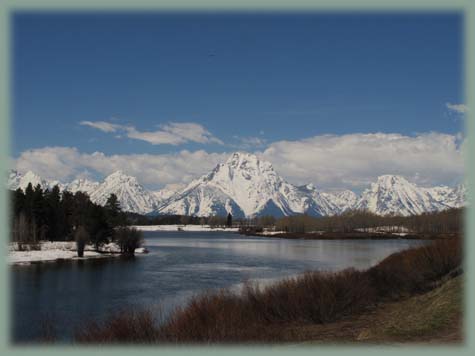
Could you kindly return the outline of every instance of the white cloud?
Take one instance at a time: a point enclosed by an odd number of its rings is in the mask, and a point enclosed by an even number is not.
[[[361,189],[366,187],[380,175],[385,174],[399,174],[422,185],[449,184],[464,174],[464,164],[461,150],[460,136],[437,133],[427,133],[414,136],[409,136],[398,134],[372,133],[370,134],[323,135],[297,141],[281,141],[272,143],[261,155],[272,163],[276,170],[290,181],[297,184],[302,184],[311,182],[324,189],[340,188]]]
[[[201,125],[196,123],[186,122],[182,123],[172,122],[160,126],[161,130],[151,131],[139,131],[134,126],[128,125],[122,125],[101,121],[92,122],[90,121],[83,121],[79,124],[87,126],[109,133],[120,131],[124,133],[129,138],[145,141],[153,145],[165,144],[176,145],[182,144],[188,142],[193,142],[205,144],[210,143],[224,144],[221,140],[214,136],[205,128]],[[121,138],[123,135],[116,135],[115,138]]]
[[[82,121],[78,124],[85,126],[88,126],[99,130],[108,133],[116,132],[118,130],[122,128],[122,125],[114,124],[108,122],[102,121],[94,121],[96,122],[88,121]]]
[[[398,134],[372,133],[370,134],[322,135],[296,141],[280,141],[272,143],[258,155],[272,163],[278,173],[292,183],[297,184],[314,183],[319,189],[337,189],[346,188],[358,190],[365,188],[381,174],[399,174],[421,185],[451,184],[464,175],[463,148],[465,142],[460,136],[437,133],[428,133],[411,136]],[[48,179],[56,179],[67,181],[86,173],[102,177],[120,169],[131,175],[136,176],[141,183],[152,189],[157,189],[168,184],[182,184],[187,183],[214,168],[216,164],[226,161],[231,153],[209,153],[203,150],[191,151],[184,150],[169,154],[144,154],[110,155],[98,152],[92,154],[79,152],[76,148],[64,147],[45,147],[24,151],[15,161],[17,169],[21,172],[31,170]]]
[[[469,109],[468,109],[467,105],[463,104],[456,104],[446,103],[446,106],[450,111],[455,112],[459,114],[463,114],[467,113]]]

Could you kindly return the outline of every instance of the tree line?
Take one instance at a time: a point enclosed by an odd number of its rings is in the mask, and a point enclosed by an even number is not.
[[[68,191],[61,192],[58,186],[45,190],[38,184],[34,188],[30,182],[24,191],[19,188],[11,193],[11,241],[20,244],[36,244],[40,241],[46,240],[51,241],[71,241],[76,240],[79,248],[87,243],[92,243],[97,251],[102,244],[117,240],[124,253],[130,252],[130,247],[126,246],[132,238],[139,244],[140,238],[136,232],[129,229],[118,229],[128,225],[127,216],[121,209],[117,196],[111,193],[104,207],[92,202],[87,194],[79,191],[74,194]]]
[[[302,233],[315,231],[334,232],[348,232],[359,231],[368,232],[378,228],[384,227],[385,231],[394,233],[410,231],[416,233],[459,233],[463,231],[464,219],[463,221],[464,208],[453,208],[438,212],[428,212],[417,215],[406,216],[390,215],[382,216],[366,211],[358,210],[348,211],[339,215],[320,217],[314,217],[303,215],[284,217],[276,219],[274,226],[276,230],[289,232]],[[265,223],[259,226],[266,227]]]
[[[213,227],[233,225],[234,227],[247,228],[258,231],[267,228],[294,233],[300,233],[320,231],[329,232],[341,232],[345,233],[356,231],[369,232],[377,228],[385,227],[386,232],[398,233],[410,231],[416,233],[460,233],[463,229],[463,221],[464,208],[453,208],[438,212],[428,212],[417,215],[406,216],[394,215],[381,216],[365,210],[351,210],[338,215],[317,217],[303,214],[277,218],[269,215],[249,218],[233,219],[229,222],[229,217],[223,216],[200,217],[194,216],[172,215],[145,216],[137,214],[127,213],[128,218],[134,225],[161,225],[176,224],[209,225]]]
[[[208,225],[212,227],[230,227],[234,225],[240,225],[243,220],[234,220],[230,213],[226,216],[221,216],[217,215],[205,217],[192,216],[186,215],[160,215],[150,216],[127,212],[126,215],[128,221],[133,225]]]

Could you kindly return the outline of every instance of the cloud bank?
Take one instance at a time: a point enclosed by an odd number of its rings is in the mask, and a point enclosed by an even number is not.
[[[345,188],[358,190],[365,188],[381,174],[399,174],[422,185],[452,184],[463,177],[464,172],[463,149],[463,142],[460,136],[432,132],[411,136],[398,134],[378,133],[338,135],[320,135],[301,140],[273,142],[261,151],[255,152],[258,156],[271,162],[278,173],[292,183],[297,184],[313,183],[321,189],[341,189]],[[153,189],[169,184],[186,183],[199,176],[206,173],[217,164],[225,161],[232,152],[210,153],[203,150],[191,151],[184,150],[171,154],[143,154],[109,155],[100,152],[82,153],[75,148],[67,147],[45,147],[24,151],[15,161],[16,169],[22,172],[31,170],[46,178],[67,181],[90,171],[102,177],[119,169],[138,178],[140,182]]]
[[[262,153],[262,157],[272,162],[277,171],[297,184],[303,184],[310,181],[321,187],[359,189],[364,188],[382,174],[395,174],[402,175],[422,185],[450,184],[463,176],[464,168],[461,146],[461,140],[459,136],[437,133],[427,133],[414,136],[409,136],[398,134],[376,133],[368,134],[328,135],[317,136],[297,141],[282,141],[273,143]]]

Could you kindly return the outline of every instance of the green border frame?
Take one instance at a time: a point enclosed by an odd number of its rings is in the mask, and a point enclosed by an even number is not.
[[[277,0],[272,2],[265,0],[203,0],[199,2],[192,0],[115,0],[4,0],[0,5],[0,171],[7,169],[9,157],[10,139],[10,88],[11,84],[10,71],[11,66],[10,15],[16,11],[140,11],[148,10],[159,11],[261,11],[274,12],[305,11],[360,12],[429,12],[458,11],[464,14],[464,41],[465,45],[464,80],[466,103],[471,110],[466,115],[467,148],[465,158],[469,208],[466,215],[465,264],[466,275],[472,276],[474,271],[474,256],[470,255],[474,251],[475,219],[475,210],[473,206],[475,190],[475,169],[472,163],[475,151],[475,120],[473,116],[475,105],[475,1],[467,0],[360,0],[356,3],[351,0]],[[10,304],[8,269],[7,263],[0,263],[0,354],[29,355],[63,354],[76,355],[95,354],[99,352],[106,355],[127,355],[131,352],[151,355],[159,353],[174,354],[190,354],[198,352],[208,355],[217,355],[225,352],[236,355],[242,352],[264,355],[271,355],[291,353],[305,355],[317,352],[329,354],[375,355],[385,352],[388,356],[402,352],[417,352],[423,354],[444,355],[448,353],[471,354],[475,353],[474,334],[475,311],[473,302],[475,295],[474,278],[466,278],[465,311],[465,326],[466,342],[460,346],[411,346],[405,345],[401,347],[380,345],[370,346],[357,345],[341,346],[298,346],[220,347],[186,346],[168,347],[135,345],[131,346],[37,346],[10,346],[9,308]],[[9,209],[5,189],[0,189],[0,235],[4,240],[0,252],[6,262],[8,227],[6,223]]]

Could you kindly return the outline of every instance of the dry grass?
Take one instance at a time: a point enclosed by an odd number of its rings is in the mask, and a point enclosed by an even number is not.
[[[450,326],[454,319],[459,319],[456,315],[462,311],[462,277],[460,276],[449,281],[439,288],[426,294],[412,298],[401,303],[398,307],[394,307],[388,310],[388,317],[389,321],[386,326],[379,331],[374,331],[375,334],[389,335],[399,339],[405,339],[418,338],[426,335],[430,335],[434,330],[442,330]]]
[[[146,343],[150,342],[173,343],[206,343],[279,342],[289,339],[288,326],[294,324],[324,324],[364,313],[383,301],[392,301],[426,292],[434,287],[434,283],[461,265],[461,239],[453,239],[436,241],[427,246],[406,250],[390,256],[377,265],[365,271],[358,271],[351,269],[333,273],[310,272],[295,278],[287,279],[265,288],[260,288],[256,285],[247,284],[239,295],[226,290],[215,293],[208,293],[192,299],[184,308],[178,308],[159,328],[151,313],[125,312],[100,324],[95,323],[82,327],[76,334],[77,342],[100,343],[125,342]],[[299,339],[300,335],[294,335],[295,339]]]

